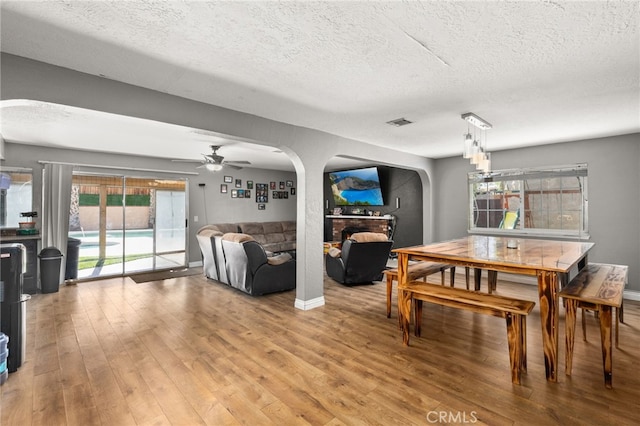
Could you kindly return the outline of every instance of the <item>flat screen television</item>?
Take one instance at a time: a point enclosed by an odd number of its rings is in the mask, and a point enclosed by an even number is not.
[[[380,185],[380,181],[377,167],[370,167],[368,168],[331,172],[329,174],[332,192],[336,206],[384,206],[383,196]]]

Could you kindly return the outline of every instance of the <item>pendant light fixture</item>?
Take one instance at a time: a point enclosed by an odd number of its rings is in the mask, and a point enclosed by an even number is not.
[[[476,170],[481,170],[485,173],[489,172],[491,168],[491,159],[486,147],[486,130],[492,129],[492,125],[478,116],[472,113],[466,113],[461,116],[468,124],[467,132],[464,136],[463,158],[470,160],[471,164],[476,165]],[[471,134],[469,126],[473,126],[473,135]],[[478,129],[478,134],[475,133]]]

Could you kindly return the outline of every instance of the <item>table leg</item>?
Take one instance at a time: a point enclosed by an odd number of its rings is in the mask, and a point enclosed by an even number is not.
[[[403,344],[408,345],[409,343],[409,332],[411,312],[411,298],[409,293],[404,291],[403,289],[407,282],[408,260],[408,255],[403,253],[399,253],[398,258],[398,314],[403,336]]]
[[[565,354],[565,375],[570,376],[572,372],[572,366],[573,354],[575,339],[575,330],[577,306],[577,301],[573,299],[565,299],[566,308],[565,311],[565,343],[566,347]]]
[[[497,289],[497,277],[498,271],[488,270],[488,293],[490,294]]]
[[[469,282],[470,284],[470,269],[469,267],[465,267],[465,274],[466,288],[468,291],[470,287]]]
[[[421,300],[416,300],[415,302],[414,311],[415,315],[414,316],[414,328],[415,336],[420,338],[421,332],[422,311],[423,305],[423,301]]]
[[[557,273],[546,271],[537,271],[541,323],[542,327],[542,339],[545,362],[546,377],[548,381],[557,382],[558,338],[558,332],[559,312],[558,303],[558,278]]]
[[[387,295],[386,293],[387,299],[386,307],[387,309],[387,318],[390,318],[391,314],[391,298],[392,290],[393,278],[391,274],[387,273],[386,276],[386,287]]]
[[[455,283],[455,277],[456,267],[454,266],[453,265],[450,269],[450,287],[454,287]]]
[[[612,314],[612,310],[611,306],[601,305],[599,308],[599,315],[601,338],[601,344],[603,361],[604,379],[606,388],[612,389]]]

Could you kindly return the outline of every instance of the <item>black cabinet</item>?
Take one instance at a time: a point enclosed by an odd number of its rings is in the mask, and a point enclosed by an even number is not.
[[[26,249],[26,271],[23,275],[23,292],[29,294],[36,294],[38,290],[38,242],[40,238],[39,236],[22,237],[18,236],[16,237],[4,237],[0,240],[3,244],[18,243],[24,245]]]
[[[22,363],[23,356],[22,343],[24,339],[23,319],[26,314],[23,310],[22,300],[24,268],[23,261],[26,254],[23,244],[5,243],[0,244],[0,281],[2,285],[2,297],[0,319],[0,331],[9,337],[8,347],[7,369],[9,373],[15,372]]]

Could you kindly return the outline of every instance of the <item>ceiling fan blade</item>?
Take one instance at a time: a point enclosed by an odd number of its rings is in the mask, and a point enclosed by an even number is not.
[[[202,160],[184,159],[173,159],[170,161],[175,162],[192,163],[200,163],[204,162]]]
[[[252,164],[248,161],[242,160],[238,161],[224,161],[225,164],[240,164],[248,165]]]
[[[239,170],[243,168],[232,164],[229,164],[229,162],[225,162],[224,166],[227,167],[237,170]]]
[[[222,163],[224,159],[224,157],[218,155],[210,154],[203,155],[204,157],[210,161],[212,161],[215,163]]]

